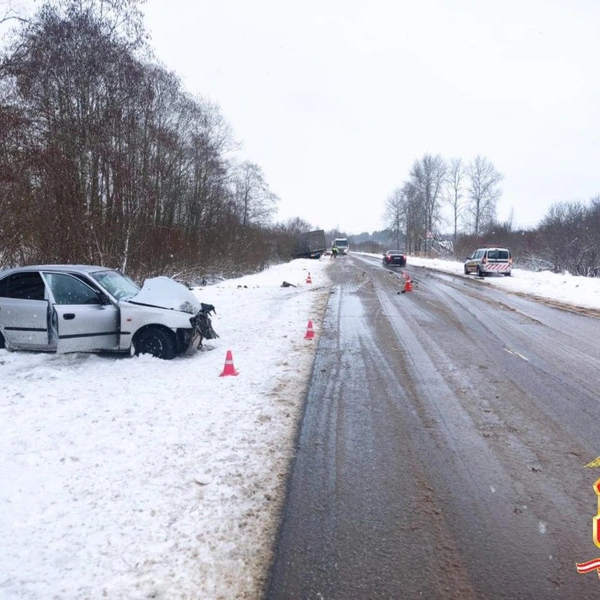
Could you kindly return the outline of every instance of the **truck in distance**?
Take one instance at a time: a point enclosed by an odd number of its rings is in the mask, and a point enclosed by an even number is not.
[[[337,247],[339,255],[347,255],[349,251],[349,246],[347,238],[335,238],[332,245],[333,246]]]
[[[324,230],[316,230],[313,231],[302,233],[297,236],[294,254],[295,258],[311,258],[318,259],[325,254],[327,247],[325,234]]]

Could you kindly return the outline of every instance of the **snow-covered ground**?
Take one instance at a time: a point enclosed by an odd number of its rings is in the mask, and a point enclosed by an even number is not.
[[[3,600],[44,599],[223,599],[259,597],[269,563],[304,394],[319,333],[319,325],[329,294],[328,268],[335,268],[337,260],[297,260],[254,275],[197,290],[198,299],[215,305],[218,312],[212,323],[220,338],[206,343],[204,352],[166,362],[146,356],[131,358],[84,355],[49,355],[0,351],[0,522],[0,596]],[[600,309],[600,280],[514,270],[512,277],[489,277],[481,283]],[[409,257],[409,266],[425,266],[461,275],[462,263]],[[238,376],[221,377],[227,350],[231,350]],[[317,339],[305,340],[308,321],[313,320]],[[284,280],[298,287],[280,287]],[[305,283],[310,271],[312,284]]]
[[[0,351],[0,547],[0,599],[170,599],[257,598],[271,553],[299,416],[328,293],[327,261],[297,260],[265,272],[197,290],[197,296],[218,309],[212,325],[221,338],[205,342],[205,351],[166,362],[146,356],[136,358],[88,355],[50,355]],[[220,377],[230,349],[238,376]],[[313,321],[317,339],[305,340],[309,320]],[[284,280],[298,287],[280,287]],[[310,271],[312,284],[305,283]]]

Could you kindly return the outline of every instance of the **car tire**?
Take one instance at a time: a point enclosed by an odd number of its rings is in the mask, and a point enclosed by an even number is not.
[[[465,265],[464,268],[464,274],[467,275],[469,274],[469,271],[467,267]]]
[[[172,359],[176,354],[176,342],[174,336],[171,332],[159,327],[148,327],[142,330],[137,334],[134,342],[135,354],[149,354],[157,358],[168,360]]]
[[[504,275],[510,277],[511,275],[511,273],[509,272],[505,273],[504,274]]]
[[[5,341],[3,336],[0,332],[0,349],[5,349],[6,347]]]
[[[478,277],[484,278],[484,274],[479,265],[477,268],[477,273]]]

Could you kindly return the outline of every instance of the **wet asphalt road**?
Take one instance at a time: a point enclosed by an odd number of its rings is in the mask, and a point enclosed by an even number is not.
[[[336,261],[333,288],[318,348],[267,597],[282,599],[550,598],[573,599],[600,598],[600,581],[595,573],[577,574],[574,564],[600,556],[592,540],[592,519],[599,503],[592,486],[600,471],[582,467],[600,454],[600,320],[566,312],[494,290],[484,282],[409,267],[415,291],[406,294],[399,273],[383,269],[378,261],[351,255]]]

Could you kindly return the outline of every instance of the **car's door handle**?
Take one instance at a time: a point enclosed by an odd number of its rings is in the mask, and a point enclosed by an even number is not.
[[[75,314],[73,313],[67,313],[63,314],[63,319],[68,320],[72,320],[75,318]]]

